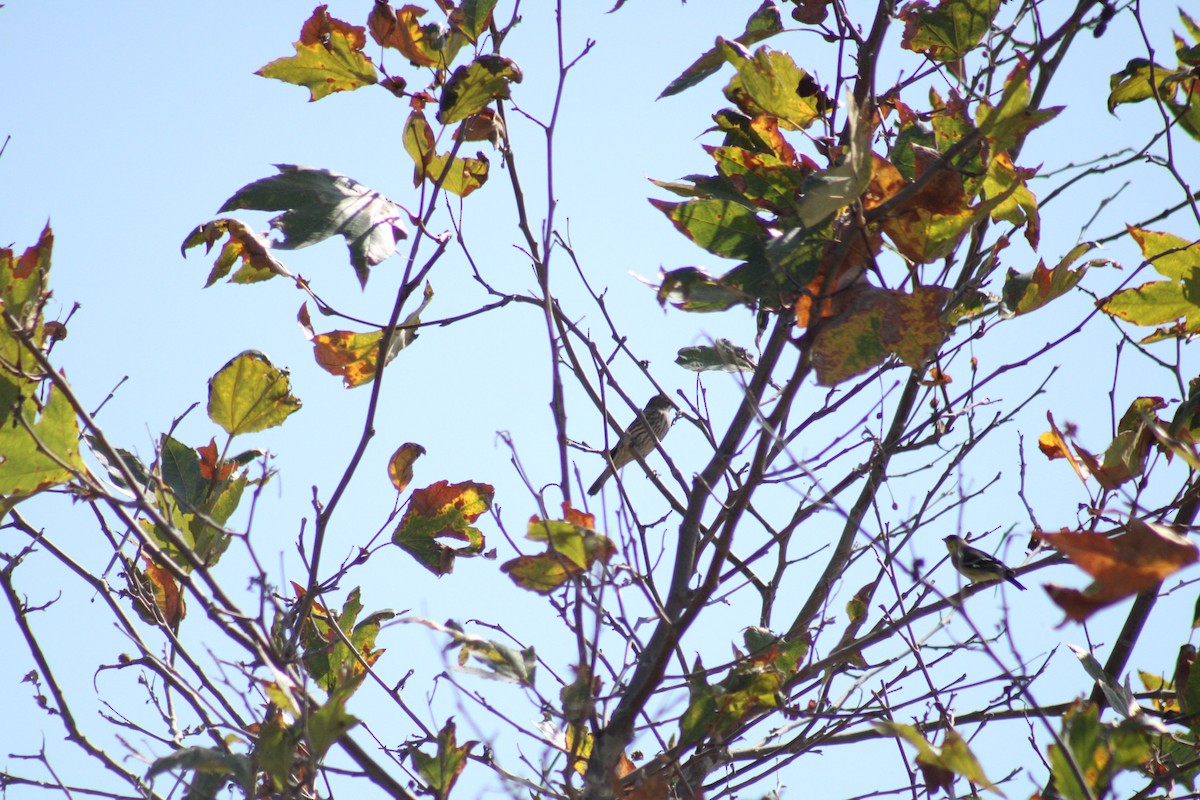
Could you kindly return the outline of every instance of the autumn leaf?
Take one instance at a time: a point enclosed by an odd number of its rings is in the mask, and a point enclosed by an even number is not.
[[[18,500],[71,480],[74,470],[84,470],[79,450],[79,429],[74,410],[62,391],[51,385],[45,404],[41,406],[31,397],[21,400],[12,411],[5,410],[10,416],[0,428],[0,497],[3,501],[1,509]],[[0,378],[0,392],[8,381]]]
[[[363,608],[360,589],[356,587],[348,593],[342,608],[338,613],[319,603],[313,603],[310,617],[303,626],[301,640],[304,649],[303,662],[308,675],[328,693],[352,693],[366,677],[368,667],[374,665],[385,651],[376,647],[376,639],[382,624],[396,615],[387,609],[374,612],[359,620]],[[353,651],[333,628],[334,624],[354,647]]]
[[[1200,255],[1200,243],[1192,242],[1171,234],[1130,227],[1129,232],[1141,249],[1144,260],[1168,280],[1148,282],[1138,287],[1122,290],[1099,302],[1102,311],[1138,325],[1147,326],[1176,323],[1158,330],[1141,341],[1148,342],[1169,338],[1186,338],[1200,331],[1200,271],[1196,268]]]
[[[54,237],[48,222],[40,234],[37,244],[29,247],[18,257],[11,248],[0,248],[0,309],[12,318],[18,330],[9,330],[7,325],[0,326],[0,360],[11,365],[23,365],[31,360],[27,354],[22,354],[21,339],[27,339],[30,345],[40,348],[43,343],[42,307],[49,291],[49,274]]]
[[[874,727],[882,733],[900,738],[916,748],[918,764],[946,771],[960,776],[975,784],[1004,798],[1004,793],[987,778],[978,760],[969,748],[965,740],[952,727],[946,730],[940,747],[932,745],[914,726],[888,721],[873,722]],[[924,776],[929,780],[930,772]]]
[[[819,385],[832,386],[879,365],[890,355],[896,355],[907,367],[923,370],[944,342],[948,332],[942,317],[942,308],[950,293],[945,288],[934,286],[917,287],[912,294],[864,285],[848,294],[850,299],[840,314],[823,327],[813,343],[812,360]]]
[[[318,334],[314,332],[306,304],[301,307],[298,317],[304,335],[313,343],[315,361],[326,371],[342,377],[344,388],[354,388],[374,380],[377,374],[378,354],[384,331],[380,329],[361,333],[339,330]],[[427,283],[424,290],[422,303],[397,326],[388,344],[388,350],[384,363],[388,364],[417,338],[417,329],[420,323],[420,316],[432,300],[434,295],[431,285]]]
[[[797,87],[812,83],[812,79],[804,69],[798,67],[788,53],[771,49],[765,46],[758,48],[751,56],[745,47],[735,41],[718,39],[717,45],[726,61],[734,66],[738,72],[725,88],[725,95],[744,112],[753,117],[764,113],[773,117],[784,127],[795,130],[804,129],[833,106],[818,88],[805,96],[797,91]]]
[[[270,244],[243,222],[230,218],[220,218],[199,225],[189,233],[182,244],[181,251],[186,258],[187,250],[205,244],[205,253],[210,253],[215,242],[227,234],[229,239],[222,248],[205,284],[206,289],[229,273],[234,263],[240,259],[243,264],[228,281],[237,284],[248,284],[267,280],[277,275],[292,277],[285,266],[269,252]]]
[[[513,60],[496,55],[486,54],[478,57],[468,65],[458,67],[451,76],[442,89],[437,117],[440,124],[447,125],[462,120],[481,111],[494,99],[507,99],[510,95],[510,83],[520,83],[523,77],[521,70]]]
[[[1073,621],[1083,622],[1098,610],[1135,594],[1150,590],[1177,571],[1196,562],[1200,557],[1196,545],[1167,526],[1131,517],[1121,533],[1111,537],[1095,532],[1036,533],[1037,537],[1065,555],[1077,566],[1093,578],[1095,583],[1086,590],[1081,591],[1050,584],[1046,588],[1052,599]]]
[[[405,149],[415,163],[413,186],[419,185],[423,179],[435,184],[440,180],[443,188],[461,197],[465,197],[481,187],[487,181],[489,170],[489,161],[481,151],[473,158],[451,157],[449,153],[440,154],[436,152],[434,136],[423,113],[418,110],[411,113],[406,122],[402,138]]]
[[[941,0],[936,8],[930,9],[924,0],[918,0],[904,6],[897,16],[906,23],[900,47],[925,54],[933,60],[945,62],[958,60],[979,44],[987,33],[998,11],[1001,0]]]
[[[478,742],[468,741],[461,746],[457,744],[455,723],[451,718],[438,734],[436,753],[429,755],[414,747],[409,750],[409,755],[418,774],[422,777],[429,792],[438,800],[447,800],[452,789],[466,765],[470,752]]]
[[[310,103],[336,92],[353,90],[377,82],[375,66],[361,51],[366,43],[364,28],[350,25],[327,14],[327,5],[320,5],[303,25],[299,40],[293,44],[297,55],[276,59],[255,72],[261,76],[307,87],[310,92]]]
[[[1044,262],[1040,260],[1032,272],[1018,273],[1010,268],[1005,279],[1001,312],[1005,317],[1013,317],[1039,309],[1071,290],[1080,282],[1087,272],[1090,264],[1072,268],[1075,261],[1098,245],[1092,242],[1087,242],[1074,246],[1053,269],[1046,268]]]
[[[483,552],[485,541],[483,533],[470,524],[491,508],[494,490],[491,485],[467,481],[453,485],[443,480],[412,493],[408,509],[393,534],[392,541],[414,557],[420,564],[439,576],[453,571],[455,558],[477,556]],[[442,540],[448,540],[463,543],[461,547],[452,547]]]
[[[444,25],[436,22],[422,26],[420,19],[426,14],[426,9],[411,4],[396,9],[384,0],[377,0],[368,17],[368,25],[373,39],[381,46],[399,50],[414,66],[446,69],[469,38],[459,31],[447,31]]]
[[[571,578],[588,572],[596,562],[607,563],[616,552],[616,547],[609,539],[593,530],[594,517],[565,506],[567,520],[544,520],[534,515],[528,522],[526,538],[532,541],[542,541],[547,543],[546,553],[536,555],[522,555],[506,563],[500,567],[518,586],[542,594],[548,594]]]
[[[264,354],[256,351],[246,351],[232,359],[209,380],[208,414],[210,418],[232,436],[244,433],[260,431],[282,424],[285,419],[301,407],[301,401],[290,393],[289,371],[276,368]]]
[[[425,454],[425,448],[418,444],[409,442],[402,445],[395,451],[389,460],[387,469],[389,478],[398,492],[403,492],[413,478],[413,464],[421,456]]]

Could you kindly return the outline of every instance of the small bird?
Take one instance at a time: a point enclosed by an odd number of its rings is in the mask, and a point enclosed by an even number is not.
[[[675,420],[675,406],[666,395],[658,394],[651,399],[636,420],[631,424],[618,442],[606,455],[606,459],[610,462],[588,490],[589,497],[598,494],[606,480],[638,456],[646,457],[655,449],[656,443],[663,439]]]
[[[974,584],[1004,579],[1023,591],[1027,588],[1016,579],[1014,571],[997,559],[985,552],[967,544],[961,536],[951,535],[943,538],[949,553],[951,562],[958,572],[967,578]]]

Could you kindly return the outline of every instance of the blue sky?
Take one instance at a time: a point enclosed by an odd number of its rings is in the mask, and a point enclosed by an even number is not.
[[[86,403],[94,407],[128,375],[99,418],[112,439],[150,459],[156,436],[195,403],[176,436],[198,446],[220,432],[202,413],[207,379],[236,353],[257,348],[288,369],[304,408],[282,427],[238,443],[269,448],[281,473],[265,493],[254,535],[260,552],[277,556],[279,581],[302,578],[293,546],[316,485],[326,497],[355,448],[369,389],[347,390],[317,367],[294,319],[304,297],[283,281],[201,289],[212,262],[195,250],[183,260],[179,243],[241,186],[272,173],[274,163],[307,164],[346,174],[402,202],[412,202],[411,163],[399,140],[408,105],[373,87],[307,104],[307,91],[252,74],[270,60],[286,55],[311,7],[300,3],[91,4],[14,0],[0,15],[0,137],[11,136],[0,162],[0,244],[25,248],[49,218],[56,234],[50,317],[81,304],[55,354]],[[661,89],[719,36],[740,34],[752,5],[715,0],[678,3],[632,0],[617,14],[598,2],[570,3],[564,19],[568,54],[596,42],[569,77],[558,132],[555,171],[557,219],[621,329],[670,389],[694,390],[694,376],[671,365],[677,348],[722,335],[748,347],[754,338],[754,316],[743,311],[701,317],[661,311],[649,289],[630,276],[690,265],[727,268],[677,235],[645,198],[662,195],[646,178],[672,179],[711,168],[700,146],[712,112],[723,105],[720,76],[681,96],[655,102]],[[395,446],[420,441],[429,452],[417,465],[416,486],[442,478],[493,482],[509,534],[515,537],[534,508],[497,433],[510,435],[536,486],[555,479],[543,335],[531,310],[511,306],[449,327],[430,329],[388,369],[376,437],[332,532],[333,561],[363,544],[382,526],[395,498],[383,468]],[[1054,355],[1059,369],[1048,392],[996,445],[994,471],[1004,473],[1007,487],[954,522],[961,530],[1029,529],[1011,490],[1018,428],[1028,447],[1044,427],[1045,411],[1080,423],[1088,441],[1101,450],[1111,435],[1106,392],[1115,384],[1117,416],[1135,395],[1169,393],[1160,376],[1132,362],[1116,377],[1092,369],[1115,345],[1104,322]],[[1068,104],[1061,119],[1031,138],[1020,163],[1049,170],[1144,142],[1159,122],[1150,106],[1126,106],[1111,116],[1104,107],[1109,75],[1146,49],[1125,24],[1102,39],[1081,41],[1046,104]],[[546,615],[544,600],[508,589],[490,562],[462,562],[454,575],[438,581],[397,552],[384,551],[359,572],[367,608],[408,609],[435,619],[503,616],[534,640]],[[1109,234],[1181,190],[1149,166],[1099,178],[1044,209],[1041,257],[1052,264],[1076,243],[1100,199],[1133,182],[1100,212],[1084,238]],[[534,278],[519,249],[507,177],[491,152],[491,182],[465,203],[463,223],[482,268],[505,291],[533,291]],[[402,259],[384,262],[361,291],[338,241],[279,256],[333,304],[366,319],[385,321]],[[32,602],[46,602],[60,586],[65,599],[40,620],[61,660],[87,645],[90,659],[111,663],[125,645],[98,636],[89,596],[46,558],[25,568]],[[513,104],[535,118],[548,117],[556,73],[551,5],[523,3],[523,21],[505,47],[525,72]],[[980,342],[976,353],[985,367],[1031,352],[1068,329],[1089,300],[1081,296],[1055,310],[1013,322],[1005,335]],[[0,662],[0,706],[15,709],[16,721],[0,732],[0,753],[30,752],[30,729],[59,740],[58,724],[33,708],[20,677],[31,667],[19,657]],[[101,566],[108,557],[87,517],[58,497],[28,503],[30,518]],[[1046,528],[1073,524],[1079,497],[1066,466],[1031,461],[1031,493]],[[436,296],[425,318],[453,317],[486,301],[460,252],[452,251],[431,277]],[[545,213],[544,160],[538,127],[513,116],[513,144],[535,217]],[[1052,629],[1059,615],[1040,589],[1013,600],[1036,631],[1031,648],[1043,654],[1082,631]],[[401,653],[420,665],[425,680],[439,669],[439,640],[413,628],[392,628],[383,637],[401,676]],[[833,52],[809,33],[778,40],[826,86],[834,80]],[[752,618],[734,608],[715,615],[705,647],[724,654]],[[1174,12],[1164,4],[1148,12],[1147,31],[1169,64]],[[571,435],[598,445],[603,435],[598,414],[579,402],[572,406]],[[577,302],[583,323],[604,330],[559,253],[564,302]],[[705,377],[715,415],[727,414],[739,396],[731,378]],[[683,464],[703,464],[703,443],[693,431],[671,437]],[[331,2],[330,14],[361,25],[371,3]],[[1185,176],[1196,175],[1195,143],[1179,137],[1178,165]],[[1005,403],[1030,393],[1047,369],[1004,388]],[[1037,258],[1016,242],[1005,257],[1018,272],[1031,269]],[[1169,670],[1174,648],[1134,660],[1150,670]],[[107,672],[95,681],[102,695],[136,691]],[[1196,223],[1180,217],[1154,226],[1194,239]],[[1102,254],[1131,267],[1140,259],[1127,242]],[[494,522],[481,523],[503,559],[512,555]],[[577,455],[585,484],[600,468],[596,455]],[[888,58],[879,67],[884,82],[912,64]],[[1098,293],[1123,277],[1114,270],[1093,272]],[[1178,643],[1187,623],[1181,615],[1160,639]],[[618,371],[648,397],[631,364],[618,362]],[[1086,686],[1067,658],[1063,685]],[[992,475],[980,465],[963,482],[982,485]],[[904,510],[915,501],[898,480],[896,502]],[[419,79],[394,53],[388,69]],[[479,738],[499,733],[476,711]],[[13,536],[0,530],[0,551],[14,551]],[[824,389],[805,391],[813,407],[825,401]],[[940,542],[912,555],[941,558]],[[1079,576],[1058,569],[1054,577],[1080,586]],[[0,614],[0,642],[15,634]],[[88,694],[91,674],[70,679]],[[262,230],[268,217],[247,215]]]

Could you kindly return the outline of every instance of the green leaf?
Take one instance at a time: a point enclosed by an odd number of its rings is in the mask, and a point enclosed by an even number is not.
[[[305,728],[311,748],[312,755],[319,763],[332,745],[359,722],[357,718],[345,711],[347,696],[341,692],[332,696],[309,714]]]
[[[766,232],[762,223],[751,209],[739,203],[720,200],[696,200],[674,203],[651,199],[650,203],[664,213],[681,233],[709,252],[725,258],[746,259],[762,255]]]
[[[458,9],[452,11],[450,19],[452,24],[473,43],[477,43],[480,36],[488,28],[497,0],[464,0]]]
[[[510,83],[522,81],[522,72],[513,60],[496,55],[487,54],[477,57],[471,64],[458,67],[442,89],[437,117],[440,124],[447,125],[462,120],[482,110],[494,99],[507,99],[510,95]]]
[[[745,112],[753,116],[762,113],[775,117],[783,127],[797,130],[805,128],[825,113],[830,104],[806,71],[798,67],[787,52],[774,51],[764,45],[749,56],[745,48],[736,43],[718,39],[718,45],[724,58],[737,69],[737,74],[725,88],[725,94]],[[802,95],[797,87],[808,87],[807,94]]]
[[[164,484],[177,499],[188,508],[194,508],[202,503],[208,491],[209,483],[202,475],[199,456],[196,450],[182,443],[167,434],[163,434],[160,440],[160,468]]]
[[[232,436],[264,430],[282,424],[285,419],[301,407],[301,401],[290,393],[290,384],[287,371],[276,368],[264,354],[256,351],[246,351],[232,359],[209,380],[208,414],[210,418]]]
[[[911,3],[898,15],[906,24],[900,47],[922,53],[934,60],[944,62],[958,60],[979,44],[988,32],[999,9],[1001,0],[941,0],[936,8],[929,9],[924,3]]]
[[[42,307],[49,292],[48,280],[54,238],[48,222],[41,232],[37,245],[29,246],[19,258],[11,248],[0,248],[0,310],[12,317],[18,330],[10,330],[7,324],[0,323],[0,365],[11,365],[4,372],[19,373],[29,376],[20,380],[31,392],[37,379],[34,375],[36,369],[22,342],[28,342],[28,346],[41,348],[44,340]],[[6,411],[0,408],[0,421],[4,418]]]
[[[719,338],[713,344],[680,348],[675,363],[686,369],[698,372],[709,371],[736,372],[753,372],[756,368],[755,359],[746,349],[735,345],[727,339]]]
[[[679,93],[696,85],[719,70],[726,62],[718,39],[717,45],[705,52],[666,87],[658,97],[660,99]],[[749,19],[744,33],[737,37],[734,41],[743,46],[749,46],[771,37],[784,30],[783,22],[775,0],[765,0]]]
[[[84,466],[79,451],[79,430],[73,408],[63,393],[51,385],[44,407],[40,407],[32,398],[23,398],[0,430],[0,497],[7,499],[6,505],[72,479],[72,470],[82,470]]]
[[[1145,260],[1169,280],[1148,282],[1140,286],[1117,292],[1100,306],[1102,311],[1142,326],[1160,325],[1174,323],[1171,327],[1159,330],[1142,341],[1155,341],[1165,338],[1186,337],[1200,330],[1200,244],[1195,244],[1174,235],[1130,227],[1130,234],[1140,246]]]
[[[1170,79],[1180,77],[1175,71],[1143,58],[1134,58],[1129,61],[1124,69],[1110,76],[1110,93],[1106,103],[1111,114],[1119,104],[1134,103],[1153,98],[1160,93],[1167,99],[1173,96],[1174,92],[1167,88]]]
[[[761,153],[738,147],[728,146],[716,148],[705,148],[717,163],[717,168],[721,175],[729,179],[728,184],[738,187],[730,199],[748,200],[777,214],[795,210],[796,199],[810,174],[810,170],[795,166],[770,153]]]
[[[273,245],[278,248],[292,250],[315,244],[335,235],[343,235],[349,247],[352,265],[361,284],[365,287],[369,268],[393,255],[397,242],[407,237],[407,231],[402,222],[405,212],[381,194],[347,177],[327,170],[287,164],[276,164],[281,174],[256,181],[243,187],[227,200],[218,213],[224,213],[237,209],[249,209],[286,212],[271,220],[271,227],[280,231],[282,239]]]
[[[483,552],[485,541],[483,533],[470,524],[490,509],[494,495],[494,488],[488,484],[465,482],[452,485],[443,480],[423,489],[415,490],[411,496],[408,509],[393,534],[392,540],[434,574],[440,576],[453,571],[455,558],[475,556]],[[462,547],[454,548],[444,543],[443,538],[465,543]]]
[[[417,771],[425,781],[427,789],[439,800],[446,800],[456,782],[466,765],[468,754],[478,742],[472,741],[457,745],[455,724],[451,718],[437,736],[437,754],[428,755],[415,748],[410,751],[410,756]]]
[[[247,755],[224,752],[215,748],[188,747],[179,749],[153,762],[147,772],[147,778],[151,779],[165,772],[178,770],[193,772],[193,779],[185,796],[187,800],[213,800],[228,782],[233,782],[243,789],[250,790],[253,786],[253,768]]]
[[[310,91],[310,103],[336,92],[353,90],[377,82],[376,71],[371,61],[361,52],[366,42],[365,29],[328,16],[325,5],[317,7],[302,28],[299,40],[294,43],[296,55],[278,59],[267,64],[255,73],[261,76],[307,87]]]
[[[885,734],[895,736],[904,740],[916,748],[918,764],[942,768],[969,780],[973,784],[993,792],[1002,797],[1004,793],[986,777],[977,759],[970,750],[966,743],[954,729],[947,729],[941,747],[934,747],[914,726],[887,721],[872,723],[876,729]]]
[[[395,613],[389,610],[376,611],[360,622],[356,622],[362,608],[360,588],[356,587],[348,593],[340,614],[333,614],[330,609],[319,603],[314,603],[310,619],[303,628],[302,637],[304,648],[303,664],[309,676],[329,694],[331,701],[336,697],[348,698],[355,692],[367,675],[367,667],[375,664],[385,651],[376,647],[376,640],[382,623],[393,618]],[[354,650],[347,646],[338,630],[353,644]],[[337,630],[332,629],[336,622]]]
[[[1008,270],[1003,290],[1002,314],[1008,317],[1029,313],[1041,308],[1071,290],[1082,280],[1088,269],[1087,264],[1071,269],[1075,261],[1097,246],[1094,242],[1086,242],[1075,246],[1053,269],[1047,269],[1041,260],[1032,272],[1018,273],[1012,269]]]

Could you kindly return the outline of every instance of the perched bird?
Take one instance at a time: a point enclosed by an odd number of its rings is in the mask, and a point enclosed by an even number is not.
[[[645,457],[655,449],[656,443],[664,438],[675,419],[675,406],[666,395],[658,394],[651,399],[639,416],[628,428],[616,445],[605,455],[609,463],[588,490],[588,495],[596,495],[610,476],[639,456]]]
[[[943,538],[949,553],[951,562],[957,571],[974,583],[983,583],[1001,579],[1006,580],[1021,590],[1027,589],[1016,578],[1013,570],[994,557],[983,551],[968,545],[962,537],[957,535],[951,535]]]

